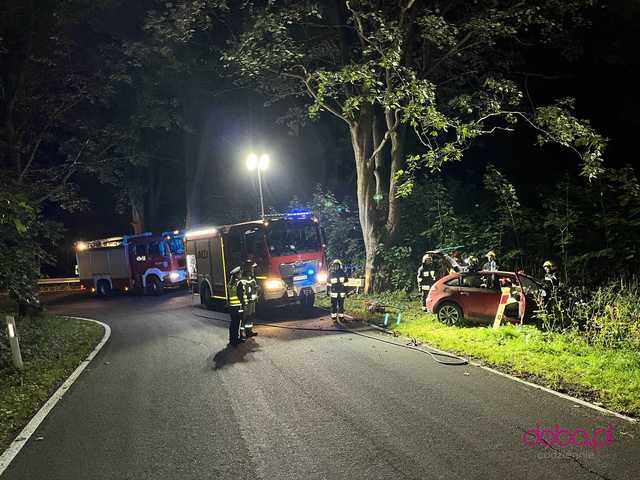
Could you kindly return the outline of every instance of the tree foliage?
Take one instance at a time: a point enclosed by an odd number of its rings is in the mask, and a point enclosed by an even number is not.
[[[450,2],[444,7],[437,2],[354,0],[326,8],[294,0],[251,7],[242,29],[233,39],[224,59],[235,72],[273,99],[306,98],[311,118],[326,111],[347,125],[358,175],[358,202],[367,258],[367,279],[375,267],[378,244],[390,247],[398,240],[401,202],[397,198],[410,196],[415,185],[415,174],[425,168],[436,172],[449,162],[461,160],[466,150],[481,137],[500,131],[512,132],[519,123],[538,131],[538,144],[554,142],[569,148],[581,163],[581,174],[592,180],[602,172],[602,154],[607,141],[574,113],[574,102],[569,98],[548,106],[531,109],[524,100],[523,88],[514,72],[521,55],[530,44],[566,42],[574,30],[586,26],[585,13],[593,4],[592,0],[528,2],[487,0],[470,2]]]

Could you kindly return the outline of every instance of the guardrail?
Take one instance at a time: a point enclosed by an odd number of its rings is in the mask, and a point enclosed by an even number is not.
[[[41,292],[52,292],[69,291],[80,290],[80,281],[78,277],[71,277],[67,278],[46,278],[38,280],[38,286]]]
[[[345,286],[348,287],[355,288],[355,293],[359,293],[360,289],[363,289],[364,287],[365,282],[364,278],[348,278],[346,283],[345,281]]]

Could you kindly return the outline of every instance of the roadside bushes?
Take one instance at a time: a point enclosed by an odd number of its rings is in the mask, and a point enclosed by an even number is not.
[[[536,318],[543,329],[551,331],[570,331],[582,336],[592,345],[607,348],[623,348],[640,349],[640,285],[637,280],[627,281],[621,280],[598,288],[574,287],[557,289],[548,300],[538,302],[541,306],[535,314]]]

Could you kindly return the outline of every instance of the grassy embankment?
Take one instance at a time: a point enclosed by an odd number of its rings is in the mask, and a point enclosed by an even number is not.
[[[500,370],[578,397],[592,401],[618,412],[640,418],[640,351],[634,348],[605,348],[591,344],[577,331],[551,332],[542,331],[532,325],[518,326],[506,325],[496,331],[489,327],[463,327],[447,326],[439,322],[434,315],[423,313],[418,300],[408,300],[404,294],[387,293],[368,297],[360,295],[347,298],[346,312],[352,316],[380,325],[383,320],[383,313],[370,314],[367,310],[364,302],[375,301],[385,305],[390,313],[390,328],[407,337],[414,337],[419,341],[435,347],[479,360]],[[401,323],[396,325],[397,311],[402,313]],[[323,306],[328,306],[328,300],[322,297],[319,303]]]
[[[104,334],[102,327],[96,324],[83,321],[67,319],[46,314],[39,317],[20,319],[16,321],[24,365],[24,369],[20,372],[13,367],[6,329],[5,316],[7,312],[0,311],[0,319],[2,323],[0,330],[0,453],[7,447],[23,427],[59,386],[88,355]]]

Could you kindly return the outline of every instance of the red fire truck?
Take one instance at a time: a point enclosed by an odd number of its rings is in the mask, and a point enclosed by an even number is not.
[[[80,279],[81,290],[94,293],[100,296],[107,296],[115,291],[125,292],[134,289],[153,295],[160,295],[165,288],[186,286],[186,262],[184,244],[184,233],[179,230],[155,235],[151,233],[102,239],[84,242],[80,241],[75,244],[78,272]]]
[[[256,263],[256,278],[260,288],[259,301],[278,304],[298,302],[307,307],[314,306],[315,294],[326,288],[327,270],[324,239],[318,220],[308,211],[295,210],[283,215],[272,215],[265,219],[225,226],[198,229],[186,232],[187,269],[193,291],[200,294],[201,303],[209,308],[224,307],[238,302],[234,292],[228,288],[229,272],[249,259]]]

